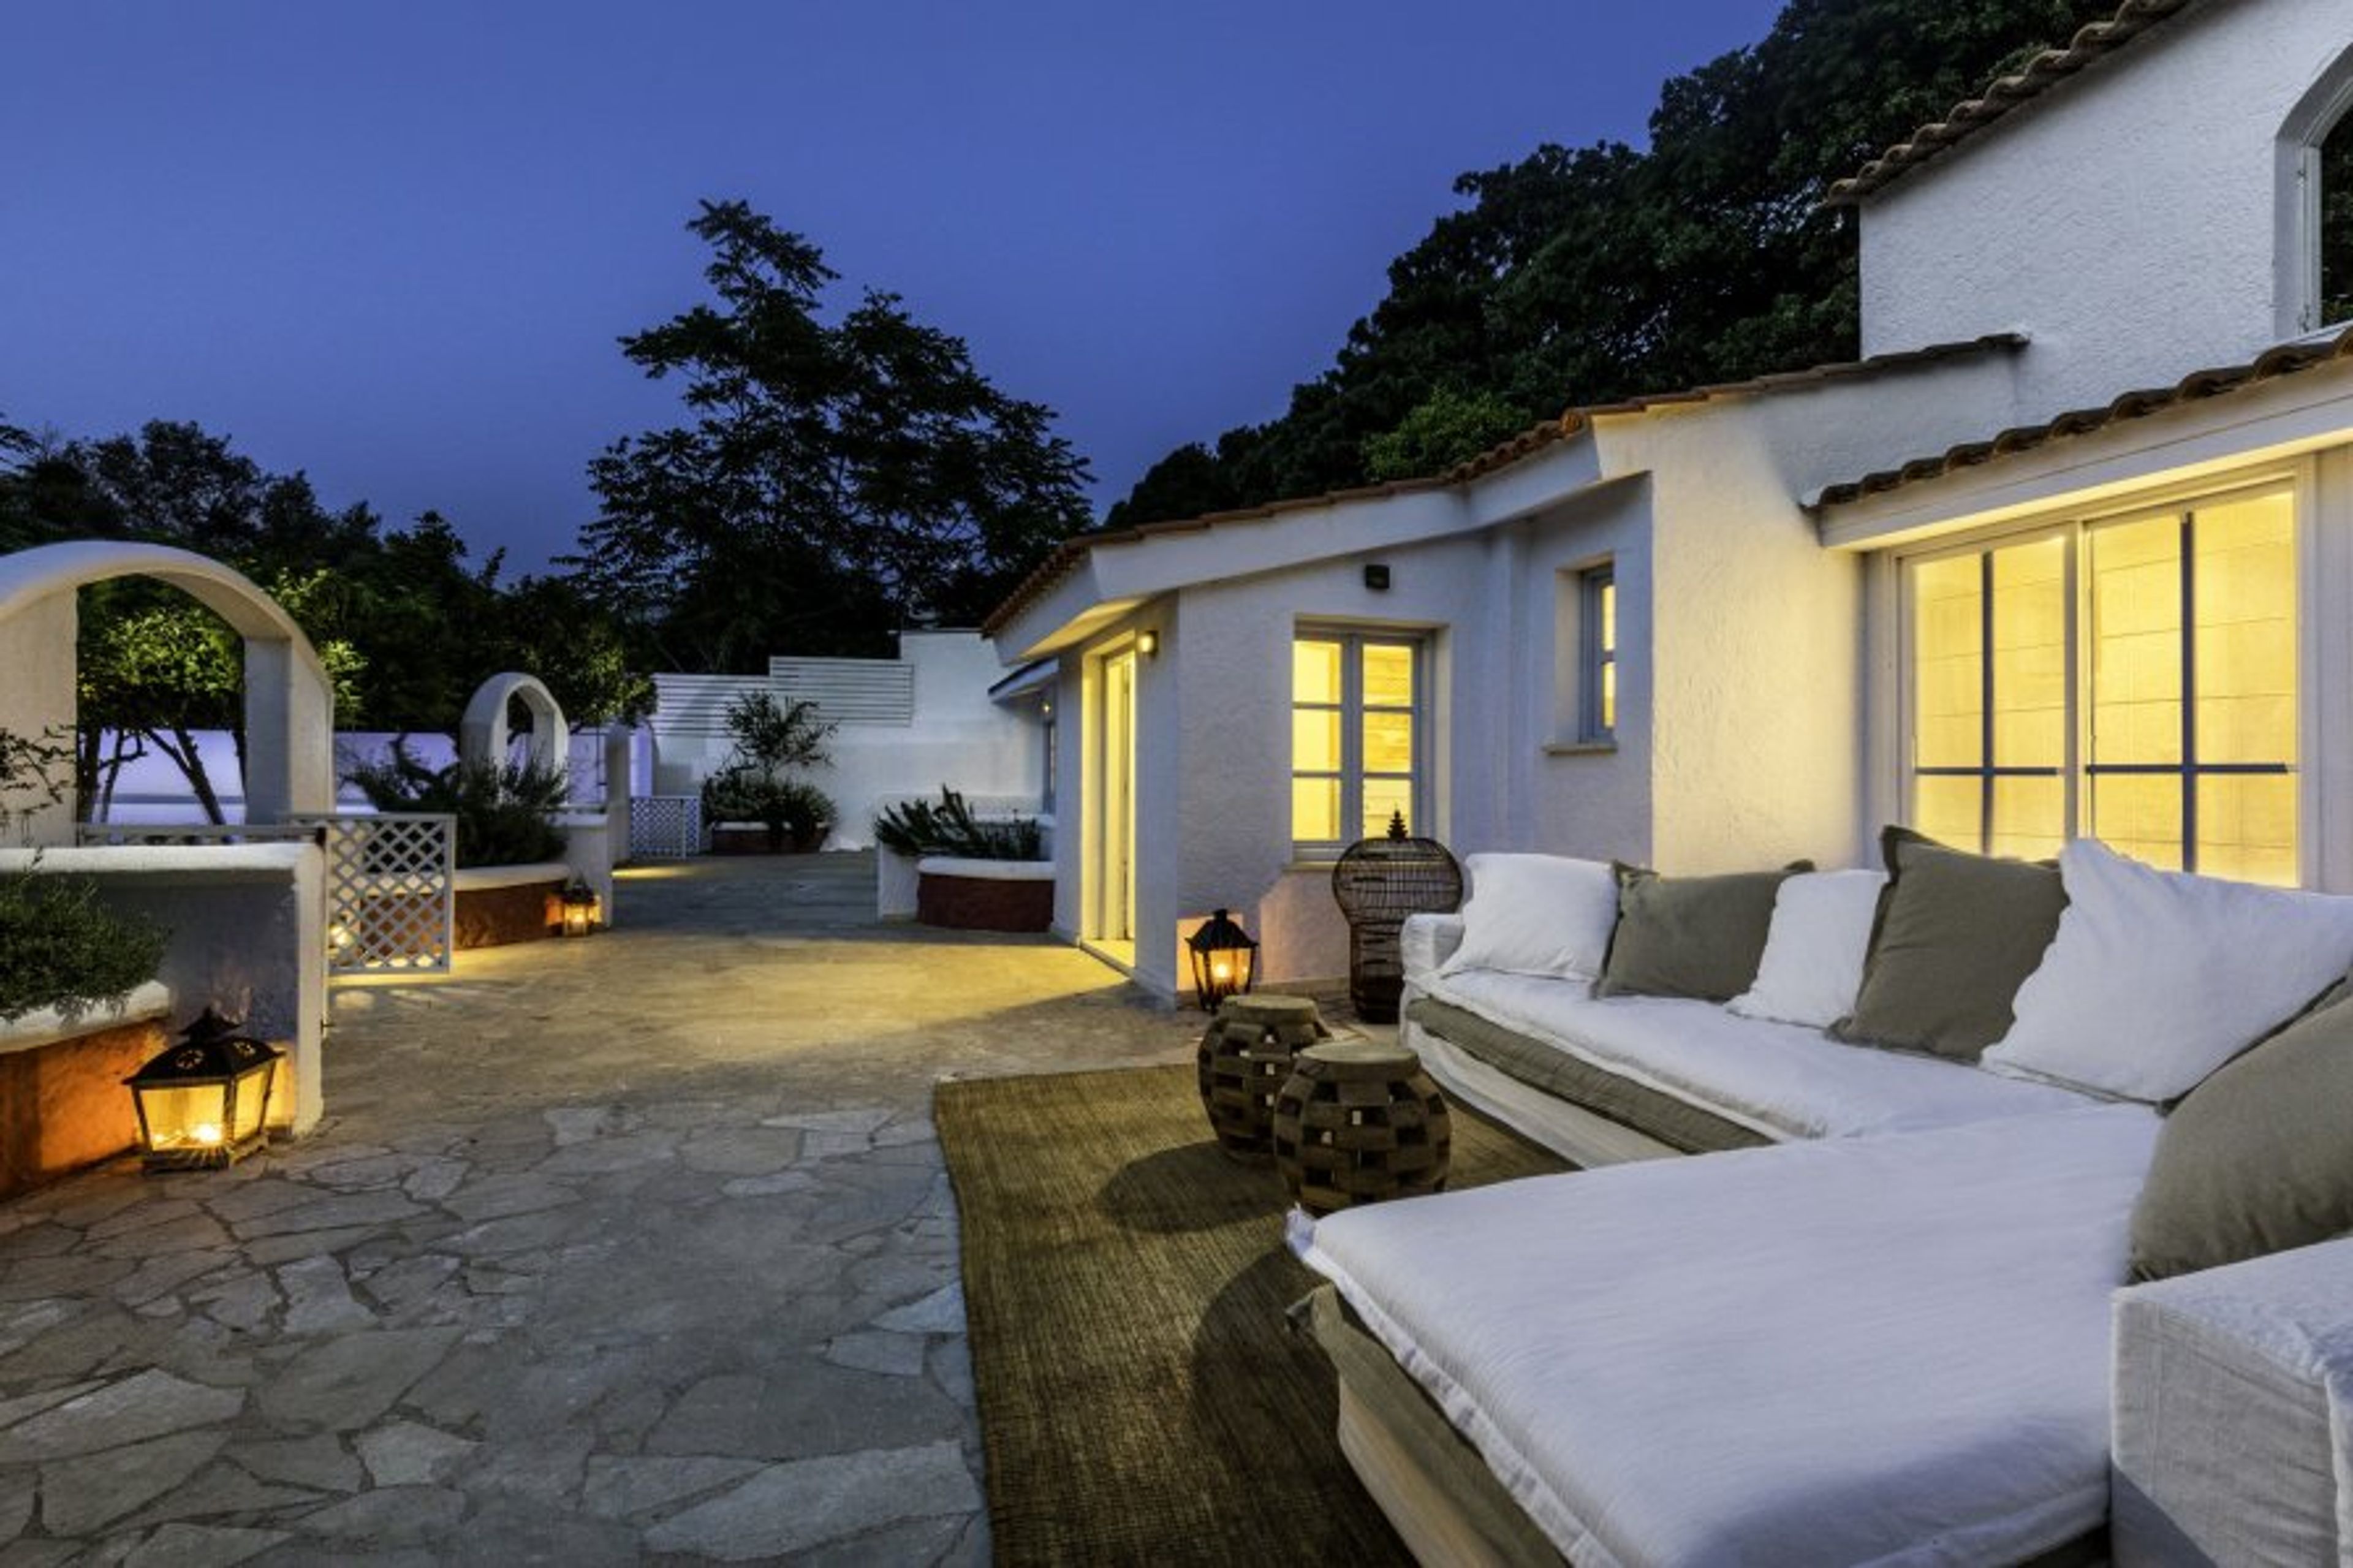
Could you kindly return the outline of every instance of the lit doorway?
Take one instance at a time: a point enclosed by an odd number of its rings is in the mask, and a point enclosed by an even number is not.
[[[1099,665],[1097,744],[1094,758],[1094,858],[1088,941],[1110,958],[1132,969],[1134,963],[1134,783],[1136,655],[1132,647],[1106,656]]]

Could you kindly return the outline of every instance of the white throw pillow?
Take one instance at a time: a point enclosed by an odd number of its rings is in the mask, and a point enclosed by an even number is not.
[[[1852,1013],[1860,988],[1879,897],[1888,879],[1883,870],[1854,869],[1797,874],[1780,883],[1758,971],[1749,989],[1726,1004],[1728,1011],[1746,1016],[1824,1028]]]
[[[2294,891],[2157,869],[2119,855],[2095,840],[2076,840],[2062,850],[2060,868],[2068,901],[2046,957],[2016,994],[2012,1028],[1981,1058],[1986,1066],[2127,1099],[2159,1102],[2186,1093],[2237,1053],[2293,1016],[2353,964],[2353,898]]]
[[[1441,975],[1473,970],[1589,979],[1600,973],[1617,917],[1618,891],[1613,867],[1608,862],[1573,859],[1547,855],[1491,853],[1472,855],[1467,862],[1471,896],[1463,907],[1464,941],[1440,970]]]

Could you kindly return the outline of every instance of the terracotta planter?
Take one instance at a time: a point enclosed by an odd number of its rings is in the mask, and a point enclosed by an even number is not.
[[[58,1023],[46,1030],[31,1018],[0,1031],[0,1196],[11,1194],[135,1149],[140,1139],[137,1117],[124,1080],[169,1043],[163,1016],[169,995],[158,985],[133,992],[133,999],[147,998],[146,1005],[86,1019],[87,1028]]]
[[[1050,862],[968,861],[942,857],[925,858],[918,863],[917,919],[923,924],[951,929],[1039,933],[1050,929],[1054,891]]]

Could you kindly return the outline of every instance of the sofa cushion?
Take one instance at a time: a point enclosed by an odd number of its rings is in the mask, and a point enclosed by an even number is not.
[[[1480,970],[1589,980],[1601,973],[1617,912],[1617,888],[1610,863],[1535,854],[1486,853],[1471,855],[1465,866],[1472,893],[1461,910],[1465,928],[1461,943],[1442,967],[1443,974]]]
[[[1859,869],[1797,874],[1779,884],[1769,931],[1753,984],[1727,1004],[1730,1011],[1747,1016],[1826,1028],[1852,1011],[1861,984],[1880,893],[1888,879],[1882,870]]]
[[[1772,921],[1778,890],[1792,874],[1811,870],[1811,862],[1800,861],[1776,871],[1669,878],[1645,868],[1617,865],[1618,918],[1597,992],[1598,995],[1646,994],[1723,1002],[1746,990],[1755,979]]]
[[[2019,1563],[2098,1528],[2108,1508],[2110,1301],[2125,1266],[2126,1221],[2158,1130],[2146,1107],[2108,1105],[1905,1136],[1796,1145],[1627,1164],[1356,1209],[1293,1226],[1293,1247],[1336,1285],[1372,1331],[1480,1447],[1491,1466],[1571,1561],[1626,1563]]]
[[[1725,1119],[1682,1098],[1594,1063],[1580,1056],[1435,997],[1422,995],[1408,1005],[1407,1017],[1419,1029],[1520,1084],[1590,1110],[1683,1153],[1708,1152],[1769,1143],[1775,1140],[1753,1128]]]
[[[2116,1097],[2161,1101],[2187,1093],[2215,1068],[2299,1010],[2353,963],[2353,900],[2160,870],[2126,858],[2093,839],[2069,843],[2060,861],[2068,902],[2045,960],[2016,992],[2014,1026],[1983,1058],[1996,1070],[2021,1070]]]
[[[2132,1274],[2138,1279],[2162,1279],[2301,1247],[2353,1231],[2353,1138],[2347,1137],[2346,1110],[2353,1105],[2353,1005],[2340,994],[2207,1078],[2166,1119],[2147,1182],[2132,1218]]]
[[[1862,980],[1852,1013],[1832,1027],[1841,1040],[1909,1048],[1970,1062],[2009,1030],[2018,988],[2039,964],[2055,931],[2066,897],[2057,868],[1956,851],[1900,826],[1888,826],[1881,839],[1890,879],[1882,895]]]
[[[1445,977],[1433,995],[1778,1140],[1840,1137],[1928,1128],[2084,1106],[2084,1096],[2055,1085],[2000,1076],[1970,1066],[1908,1053],[1855,1049],[1828,1038],[1818,1029],[1740,1017],[1719,1006],[1693,1000],[1648,997],[1595,998],[1576,984],[1483,972]]]

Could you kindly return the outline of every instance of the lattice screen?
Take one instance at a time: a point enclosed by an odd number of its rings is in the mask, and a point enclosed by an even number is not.
[[[695,795],[636,796],[631,800],[629,855],[634,858],[671,858],[690,857],[702,852],[703,831],[701,799]]]
[[[330,971],[340,973],[448,971],[453,949],[455,818],[446,815],[389,814],[313,816],[294,819],[326,828],[326,891]]]

